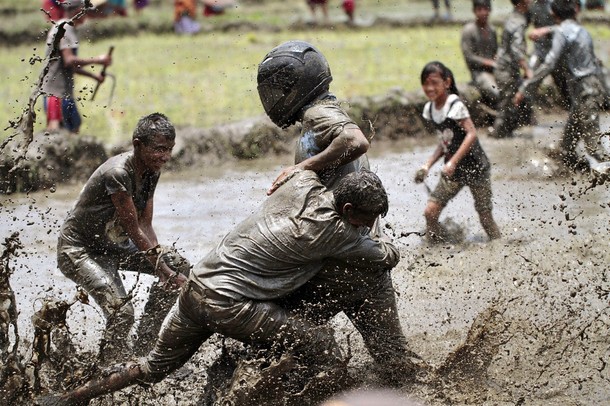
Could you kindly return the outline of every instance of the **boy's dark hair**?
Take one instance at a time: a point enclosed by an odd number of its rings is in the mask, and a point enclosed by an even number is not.
[[[169,140],[174,140],[176,135],[175,129],[173,125],[165,115],[161,113],[153,113],[143,117],[139,120],[133,133],[132,140],[139,139],[143,144],[148,144],[155,135],[160,135]]]
[[[511,4],[514,6],[516,6],[524,0],[511,0]]]
[[[368,170],[360,170],[362,171],[349,173],[341,179],[336,187],[333,191],[336,207],[340,212],[346,203],[351,203],[355,211],[384,217],[387,213],[388,209],[388,198],[384,187],[381,181],[376,174]]]
[[[553,0],[550,5],[551,11],[561,20],[571,19],[576,17],[576,5],[575,0]]]
[[[491,0],[473,0],[473,9],[480,7],[484,8],[491,9]]]
[[[445,80],[450,79],[451,84],[448,90],[449,93],[459,95],[459,91],[458,91],[452,71],[448,68],[441,62],[437,61],[432,61],[425,65],[421,73],[420,79],[423,86],[428,76],[433,73],[438,73],[444,81]]]

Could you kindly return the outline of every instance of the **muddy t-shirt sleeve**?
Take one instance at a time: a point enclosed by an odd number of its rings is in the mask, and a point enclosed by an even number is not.
[[[328,147],[332,141],[340,135],[346,127],[351,126],[359,128],[357,125],[337,103],[322,103],[308,109],[303,119],[303,125],[302,132],[297,149],[297,153],[295,158],[296,164],[312,156],[316,155]]]
[[[103,174],[103,181],[106,192],[108,195],[112,195],[118,192],[126,192],[132,195],[133,185],[132,187],[132,182],[127,171],[121,168],[115,168],[110,169]]]
[[[390,269],[397,265],[400,259],[400,254],[398,250],[392,243],[373,238],[368,234],[362,234],[358,229],[348,226],[341,232],[345,238],[342,243],[336,246],[330,258],[345,262],[353,266],[372,269]],[[336,241],[339,238],[335,237]]]
[[[316,155],[324,150],[332,143],[335,138],[339,137],[346,128],[351,128],[360,129],[357,125],[340,106],[335,99],[322,101],[307,109],[303,117],[303,125],[300,138],[297,143],[295,158],[295,163],[300,163],[306,159]],[[331,189],[345,174],[359,170],[362,168],[368,168],[368,161],[365,155],[363,155],[353,161],[338,167],[328,167],[317,172],[323,184]]]

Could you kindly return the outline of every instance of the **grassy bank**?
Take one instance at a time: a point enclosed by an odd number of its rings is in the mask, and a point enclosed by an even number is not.
[[[164,111],[177,124],[205,127],[261,114],[262,110],[256,89],[256,69],[263,56],[274,46],[286,40],[296,38],[309,41],[317,45],[328,57],[335,78],[330,88],[341,98],[380,94],[395,86],[411,89],[419,88],[418,76],[421,68],[429,59],[441,59],[451,64],[459,81],[467,80],[468,76],[455,39],[459,33],[458,27],[444,27],[431,31],[426,29],[396,30],[389,29],[346,32],[323,31],[264,33],[213,33],[204,36],[182,37],[171,35],[147,35],[100,41],[93,43],[83,42],[81,55],[93,55],[104,53],[111,44],[115,45],[114,62],[109,71],[116,75],[117,83],[111,107],[105,106],[109,96],[110,82],[104,84],[94,102],[88,101],[93,84],[91,80],[79,77],[77,85],[84,99],[79,106],[85,117],[82,132],[113,142],[120,136],[130,132],[137,118],[151,111]],[[30,64],[29,60],[44,50],[22,46],[3,50],[0,67],[4,77],[0,95],[9,104],[0,113],[0,122],[4,124],[18,116],[26,102],[31,88],[41,68],[41,63]],[[42,103],[38,102],[38,128],[43,129]]]
[[[103,39],[92,36],[86,25],[82,31],[80,55],[89,56],[105,53],[110,45],[115,45],[114,63],[109,70],[117,79],[113,102],[108,106],[111,82],[104,83],[94,102],[89,100],[94,83],[90,79],[77,78],[77,95],[81,96],[80,108],[84,118],[83,132],[113,143],[128,135],[139,117],[152,111],[165,112],[176,124],[206,127],[263,114],[256,90],[256,69],[263,56],[274,46],[288,39],[304,39],[317,45],[328,57],[335,78],[330,88],[343,100],[356,96],[383,94],[394,86],[413,91],[419,89],[419,72],[426,62],[436,59],[446,62],[454,71],[458,82],[468,81],[469,77],[459,49],[460,25],[430,27],[408,28],[372,27],[353,30],[346,29],[237,31],[233,32],[211,31],[190,37],[177,36],[172,33],[143,33]],[[41,42],[38,46],[26,45],[0,48],[0,70],[2,77],[0,96],[5,102],[5,108],[0,110],[0,124],[2,129],[19,116],[43,65],[34,59],[43,56],[44,48]],[[244,4],[249,21],[268,22],[283,15],[285,20],[295,13],[290,10],[307,13],[303,2],[270,1],[263,4]],[[389,0],[361,0],[360,10],[368,8],[378,13],[390,13],[405,5]],[[602,44],[608,43],[610,28],[604,25],[589,26],[597,41]],[[423,15],[431,11],[428,1],[414,3],[413,13]],[[44,113],[39,99],[36,131],[44,128]],[[167,18],[171,18],[171,7],[166,5],[152,9],[148,17],[165,8]],[[237,18],[238,14],[234,13],[222,17],[214,22]],[[466,5],[467,0],[456,0],[456,4]],[[7,4],[7,0],[0,0],[0,9]],[[2,131],[0,139],[8,135],[9,131]],[[340,10],[333,10],[331,15],[337,16]],[[138,19],[132,19],[129,24],[137,24]]]

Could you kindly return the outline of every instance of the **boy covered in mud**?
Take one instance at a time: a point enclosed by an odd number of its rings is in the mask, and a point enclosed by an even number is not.
[[[84,186],[76,202],[62,225],[58,241],[57,255],[59,268],[64,275],[82,287],[100,307],[106,320],[100,353],[102,360],[106,361],[130,354],[129,332],[134,322],[134,310],[118,272],[122,264],[133,258],[136,253],[142,253],[152,266],[137,268],[141,272],[155,272],[160,280],[172,287],[180,287],[186,280],[185,276],[172,270],[160,256],[159,244],[152,224],[154,195],[162,167],[169,161],[175,141],[175,129],[167,117],[159,113],[154,113],[140,119],[133,133],[133,150],[110,158],[94,172]],[[156,318],[163,318],[165,314],[154,314]]]
[[[514,7],[513,11],[507,18],[501,37],[494,73],[499,89],[499,102],[497,107],[498,113],[493,126],[493,131],[490,135],[495,138],[512,137],[515,129],[522,125],[529,123],[531,116],[531,106],[526,102],[517,107],[513,102],[513,98],[522,82],[524,77],[529,78],[533,75],[528,63],[525,34],[528,24],[527,16],[530,0],[510,0]]]
[[[93,79],[100,83],[104,81],[105,77],[85,69],[84,66],[96,64],[104,66],[110,65],[112,61],[110,54],[101,55],[97,57],[85,58],[78,56],[79,42],[76,27],[85,21],[84,15],[78,16],[84,6],[84,0],[66,0],[60,4],[65,13],[64,19],[58,20],[48,33],[46,42],[47,46],[46,56],[51,58],[49,62],[48,69],[43,80],[42,91],[46,94],[45,101],[45,109],[47,117],[47,131],[56,131],[60,128],[64,128],[75,135],[79,132],[82,120],[78,110],[74,93],[74,74],[82,75]]]
[[[43,399],[39,404],[80,404],[94,397],[121,389],[137,382],[157,382],[187,362],[203,343],[215,333],[247,343],[274,348],[292,357],[281,362],[280,371],[293,370],[295,361],[307,367],[299,370],[308,389],[315,388],[300,404],[314,404],[337,389],[328,382],[345,374],[346,363],[334,338],[332,329],[321,327],[278,304],[278,300],[306,283],[330,260],[339,260],[355,266],[371,269],[393,268],[401,259],[397,248],[385,237],[373,238],[360,232],[360,226],[370,226],[388,211],[387,195],[379,178],[370,171],[354,172],[342,178],[333,190],[327,189],[313,171],[299,171],[255,212],[229,232],[205,258],[195,265],[175,307],[164,323],[154,348],[145,359],[115,367],[101,378],[60,396]],[[275,363],[263,359],[255,366],[250,364],[247,374],[223,400],[221,404],[242,405],[267,404],[252,397],[269,395],[247,385],[258,377],[275,381],[274,387],[283,385],[278,376],[264,373]]]
[[[471,74],[472,82],[480,93],[484,102],[492,108],[495,108],[499,98],[499,90],[493,72],[496,65],[495,59],[498,47],[496,31],[489,23],[489,17],[491,10],[491,0],[473,0],[473,11],[475,15],[475,21],[470,22],[465,25],[462,31],[461,40],[461,48],[467,66]]]
[[[366,154],[370,143],[359,127],[349,116],[329,89],[332,76],[327,60],[321,52],[308,42],[294,40],[286,42],[272,49],[263,59],[259,66],[257,79],[259,95],[264,109],[271,120],[282,129],[298,122],[301,126],[301,134],[297,142],[295,157],[295,164],[283,169],[267,193],[273,193],[296,172],[303,170],[313,170],[317,172],[323,184],[331,189],[347,174],[370,168]],[[286,306],[307,314],[309,319],[323,324],[342,310],[362,336],[368,350],[379,368],[379,373],[387,385],[398,385],[402,382],[413,379],[414,364],[420,361],[418,356],[408,350],[408,346],[399,321],[395,295],[389,269],[374,269],[356,268],[338,262],[328,265],[309,282],[289,297]],[[362,233],[380,234],[379,224],[372,227],[362,227]],[[315,300],[303,300],[305,296]]]
[[[604,96],[604,86],[601,82],[599,72],[600,68],[594,50],[593,41],[588,31],[576,21],[578,7],[577,0],[553,0],[550,5],[552,13],[558,24],[553,30],[551,48],[541,65],[537,68],[531,78],[522,83],[513,101],[515,105],[521,105],[526,96],[533,94],[543,79],[559,67],[564,68],[571,103],[568,118],[561,141],[560,152],[563,163],[572,170],[588,170],[590,166],[589,162],[577,154],[577,144],[582,139],[587,153],[599,163],[610,161],[610,154],[604,148],[601,141],[599,118]]]

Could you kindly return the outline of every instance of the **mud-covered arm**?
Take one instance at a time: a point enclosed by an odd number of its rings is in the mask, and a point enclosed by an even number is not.
[[[138,216],[137,210],[131,195],[125,191],[119,191],[111,195],[111,199],[116,210],[118,220],[129,237],[140,251],[146,252],[151,250],[148,259],[153,265],[157,265],[158,253],[155,253],[153,249],[157,247],[158,243],[156,235],[152,226],[153,200],[152,196],[148,200],[145,208],[140,219]],[[173,271],[162,261],[159,261],[158,274],[161,281],[169,281],[173,284],[180,286],[187,280],[184,276]]]
[[[442,144],[439,143],[437,147],[434,151],[433,153],[422,167],[423,168],[427,171],[442,157],[444,156],[444,150]]]
[[[381,237],[373,238],[368,235],[360,236],[356,244],[350,245],[343,249],[339,249],[332,255],[332,259],[338,260],[357,267],[373,269],[390,269],[396,266],[400,259],[400,255],[399,251],[386,235],[381,234]]]
[[[416,183],[420,183],[424,181],[430,169],[444,154],[444,150],[441,144],[439,144],[433,153],[423,166],[421,166],[416,172],[414,179]]]
[[[323,150],[319,153],[310,157],[295,165],[285,168],[275,180],[267,193],[269,196],[296,173],[302,170],[312,170],[318,172],[322,170],[339,167],[355,160],[367,152],[370,145],[367,139],[360,129],[355,125],[350,125],[343,128],[343,131]]]
[[[562,53],[566,45],[566,38],[558,33],[553,35],[552,46],[544,61],[535,71],[530,79],[524,81],[518,91],[527,95],[532,95],[545,77],[551,73],[557,64]]]

